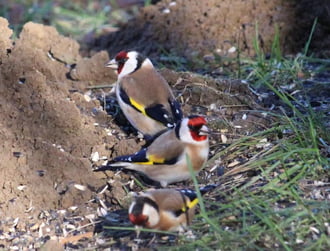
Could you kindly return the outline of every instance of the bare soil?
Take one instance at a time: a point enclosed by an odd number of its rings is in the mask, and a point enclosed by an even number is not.
[[[302,51],[312,31],[313,22],[317,17],[317,23],[309,49],[320,56],[328,57],[330,45],[329,32],[330,18],[329,14],[330,2],[321,0],[311,1],[306,0],[300,1],[288,1],[284,0],[264,1],[225,1],[211,0],[207,1],[191,0],[163,0],[154,5],[148,6],[142,9],[140,15],[121,27],[119,31],[102,36],[89,44],[92,50],[107,50],[112,55],[123,49],[135,49],[155,58],[161,54],[168,53],[193,60],[205,58],[207,64],[207,59],[214,55],[226,58],[236,58],[240,52],[240,56],[255,56],[255,48],[253,44],[257,38],[261,51],[270,55],[276,32],[278,28],[281,50],[285,55],[297,53]],[[258,31],[256,36],[256,26]]]

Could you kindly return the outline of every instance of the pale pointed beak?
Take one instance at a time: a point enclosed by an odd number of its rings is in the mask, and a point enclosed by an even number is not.
[[[118,65],[115,59],[113,59],[111,60],[105,64],[105,67],[108,67],[113,69],[117,69],[118,67]]]
[[[210,132],[207,126],[203,125],[201,129],[198,131],[200,132],[199,135],[209,135],[210,133]]]
[[[141,232],[142,227],[135,225],[136,233],[136,238],[139,238],[139,236]]]

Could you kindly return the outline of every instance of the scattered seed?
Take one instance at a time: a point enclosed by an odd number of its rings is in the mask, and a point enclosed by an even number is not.
[[[109,186],[107,185],[106,184],[103,188],[98,194],[102,194],[107,190]]]
[[[216,104],[214,103],[212,103],[209,107],[210,110],[212,111],[216,110]]]
[[[108,209],[106,205],[103,200],[99,199],[99,201],[98,201],[101,206],[106,210]]]
[[[23,212],[28,213],[30,212],[35,208],[31,206]]]
[[[229,169],[230,168],[235,166],[241,163],[240,161],[236,160],[234,160],[234,161],[228,164]]]
[[[313,232],[317,234],[320,234],[320,231],[316,228],[311,226],[309,229]]]
[[[103,239],[97,238],[96,241],[97,244],[99,245],[103,245],[107,242]]]
[[[256,148],[263,148],[267,145],[270,145],[266,142],[268,142],[268,139],[266,138],[264,138],[260,140],[258,144],[256,144]]]
[[[234,47],[231,47],[228,51],[228,53],[232,53],[236,52],[236,47],[232,46]]]
[[[44,222],[42,222],[39,227],[39,237],[40,239],[43,235],[43,228],[46,226]]]
[[[88,214],[90,215],[85,215],[85,219],[86,218],[91,221],[95,219],[96,218],[95,214]]]
[[[224,134],[221,134],[221,139],[222,143],[227,143],[228,139]]]
[[[78,184],[74,184],[74,187],[79,190],[82,191],[86,191],[87,187],[83,185]]]
[[[22,191],[28,186],[24,185],[21,185],[16,188],[21,191]]]
[[[95,152],[91,154],[91,160],[94,162],[96,162],[100,160],[100,157],[98,152]]]
[[[91,101],[91,97],[87,94],[84,94],[84,97],[85,101],[90,102]]]
[[[76,206],[72,206],[68,208],[72,211],[74,211],[79,207]]]
[[[162,13],[167,14],[171,13],[170,12],[170,9],[166,8],[162,11]]]
[[[210,169],[210,172],[213,172],[215,170],[217,170],[215,169],[219,166],[215,165]]]
[[[14,227],[14,229],[17,225],[19,221],[19,218],[18,217],[14,219],[12,227]]]
[[[133,190],[135,182],[135,180],[133,179],[129,182],[129,186],[131,190],[132,189]]]
[[[58,213],[63,215],[67,213],[67,211],[63,209],[62,210],[58,210]]]
[[[37,231],[39,229],[39,225],[40,224],[37,223],[33,224],[30,228],[31,231]]]
[[[70,230],[74,230],[77,228],[72,224],[67,224],[66,223],[65,228]]]
[[[99,207],[98,206],[97,211],[98,216],[103,217],[107,214],[107,210],[103,209],[105,208]]]

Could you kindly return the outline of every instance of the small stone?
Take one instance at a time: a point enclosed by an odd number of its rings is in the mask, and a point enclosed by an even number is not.
[[[232,46],[234,47],[231,47],[228,51],[228,53],[232,53],[236,52],[236,47]]]
[[[96,162],[100,160],[100,157],[98,152],[93,152],[91,155],[91,160],[94,162]]]

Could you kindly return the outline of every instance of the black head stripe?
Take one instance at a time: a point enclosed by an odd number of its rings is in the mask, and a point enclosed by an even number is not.
[[[190,115],[189,114],[188,119],[191,119],[196,118],[201,116],[195,115]]]
[[[137,59],[137,65],[135,69],[132,73],[133,73],[139,69],[140,69],[142,65],[146,58],[146,57],[139,53],[138,52]]]
[[[180,135],[181,121],[180,122],[179,121],[175,127],[175,133],[177,138],[180,139]]]
[[[156,212],[159,212],[159,208],[157,204],[151,199],[148,197],[140,196],[135,199],[135,203],[136,203],[131,213],[135,214],[139,214],[142,213],[143,208],[145,204],[149,204],[150,205],[158,211]]]

